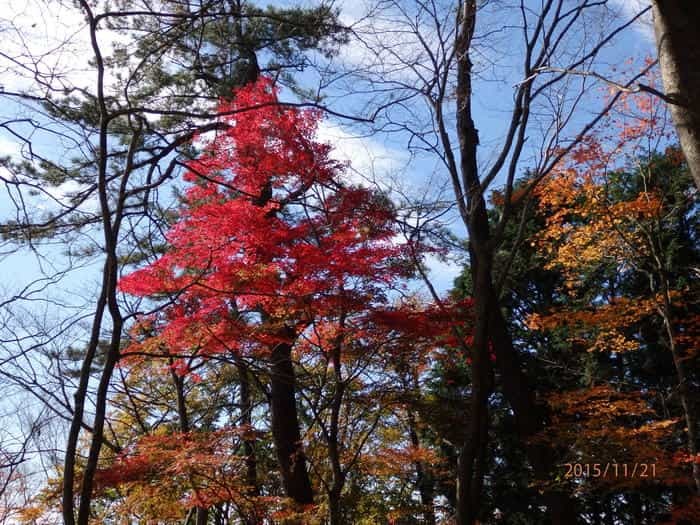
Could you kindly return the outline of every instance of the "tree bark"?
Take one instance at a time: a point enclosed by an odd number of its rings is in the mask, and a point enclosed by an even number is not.
[[[334,487],[329,493],[329,511],[330,525],[342,525],[342,514],[340,500],[341,493]]]
[[[472,525],[478,517],[480,506],[480,496],[485,472],[484,461],[487,444],[488,399],[492,389],[491,370],[488,353],[488,337],[489,288],[491,267],[488,263],[489,228],[485,204],[480,186],[477,161],[478,133],[471,114],[472,80],[472,64],[469,53],[476,22],[476,0],[466,0],[458,14],[459,28],[456,44],[456,50],[459,57],[457,73],[457,130],[460,153],[460,170],[466,194],[469,212],[466,226],[469,233],[470,261],[473,280],[473,294],[475,311],[474,338],[471,359],[472,382],[470,427],[458,457],[457,488],[457,507],[456,512],[458,525]]]
[[[249,377],[247,368],[242,364],[237,365],[239,375],[241,414],[241,424],[252,429],[252,408]],[[244,451],[246,459],[246,480],[250,488],[250,495],[259,495],[259,488],[257,476],[257,463],[255,453],[255,439],[247,437],[244,440]]]
[[[196,525],[207,525],[208,517],[208,509],[199,507],[196,511]]]
[[[493,280],[493,242],[477,163],[478,133],[471,114],[472,84],[472,65],[469,52],[476,22],[477,8],[475,0],[465,0],[458,15],[458,33],[456,39],[456,51],[458,59],[456,97],[457,109],[457,133],[459,141],[461,184],[453,178],[458,200],[466,197],[466,226],[469,234],[470,260],[473,282],[473,296],[475,313],[472,364],[472,418],[469,433],[459,458],[457,500],[457,525],[471,525],[477,520],[485,467],[488,420],[488,399],[491,389],[489,382],[491,367],[489,352],[491,344],[496,357],[496,366],[500,373],[503,391],[515,415],[518,433],[537,478],[547,480],[555,466],[556,456],[548,445],[533,443],[532,438],[545,427],[544,409],[536,404],[533,392],[521,370],[519,356],[514,346],[505,320],[501,311]],[[573,501],[566,493],[550,490],[544,494],[543,499],[548,508],[552,525],[574,525],[578,522]],[[467,195],[462,195],[462,187]]]
[[[488,448],[489,397],[493,389],[493,374],[489,358],[489,310],[495,305],[489,304],[490,271],[485,262],[475,255],[474,246],[478,245],[478,234],[472,244],[472,254],[473,295],[475,302],[474,336],[471,357],[471,418],[468,432],[460,452],[458,463],[457,494],[457,524],[462,525],[472,525],[479,518],[481,494],[486,467],[486,459]]]
[[[270,362],[270,382],[271,428],[284,488],[286,495],[299,504],[313,504],[313,492],[306,466],[306,460],[302,444],[295,395],[295,374],[291,358],[292,345],[288,343],[278,343],[272,351]]]
[[[335,385],[335,389],[331,404],[331,414],[328,434],[328,453],[332,471],[332,484],[328,494],[331,525],[342,525],[341,496],[345,481],[345,473],[342,466],[339,438],[341,409],[346,386],[342,376],[342,364],[341,359],[342,343],[340,337],[331,352]],[[341,315],[340,328],[344,328],[345,315]]]
[[[680,143],[696,185],[700,190],[700,96],[700,31],[700,3],[695,0],[653,0],[653,14],[658,56],[665,91],[667,96],[676,102],[670,105],[670,110],[679,137]]]
[[[64,463],[64,473],[62,491],[62,516],[64,525],[75,525],[74,504],[74,492],[76,457],[77,447],[83,420],[85,405],[90,378],[90,371],[99,342],[99,336],[105,310],[109,288],[109,273],[106,267],[103,273],[103,281],[101,293],[93,319],[93,323],[91,335],[81,369],[79,385],[74,395],[74,407],[72,420],[68,435]]]
[[[241,424],[246,427],[252,430],[252,405],[249,372],[248,368],[243,361],[239,360],[236,363],[239,378],[241,415]],[[256,497],[260,495],[260,488],[258,480],[256,451],[255,446],[256,441],[254,437],[245,436],[243,440],[243,445],[245,457],[246,473],[246,482],[248,486],[247,496]],[[258,525],[262,523],[262,518],[255,507],[250,509],[250,514],[244,517],[245,525]]]
[[[420,495],[423,512],[423,523],[426,525],[436,525],[436,520],[434,502],[435,491],[433,479],[426,465],[423,461],[415,461],[416,479],[416,484]],[[409,431],[409,435],[413,448],[420,448],[420,441],[415,416],[410,407],[407,410],[407,416]]]

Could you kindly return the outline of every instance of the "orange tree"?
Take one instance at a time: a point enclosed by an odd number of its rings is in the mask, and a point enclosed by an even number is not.
[[[560,279],[556,303],[539,313],[535,312],[527,318],[527,327],[559,338],[585,369],[579,389],[550,397],[553,413],[551,438],[564,440],[571,448],[570,461],[605,465],[612,461],[655,465],[654,477],[613,476],[608,479],[589,479],[577,488],[588,487],[645,491],[652,484],[674,487],[674,494],[697,493],[700,489],[697,425],[698,377],[697,345],[698,285],[696,269],[700,260],[698,248],[697,196],[679,150],[669,145],[661,154],[652,149],[668,143],[661,110],[648,98],[629,100],[623,116],[612,120],[610,129],[619,129],[618,136],[600,134],[579,146],[565,165],[537,189],[537,204],[544,228],[530,242],[543,255],[545,270],[556,272]]]
[[[530,378],[550,408],[546,429],[534,442],[548,443],[550,450],[560,455],[553,476],[530,485],[521,447],[513,440],[508,407],[499,395],[489,400],[493,418],[488,470],[492,473],[484,494],[489,506],[515,522],[547,523],[540,511],[517,497],[529,491],[562,489],[575,495],[584,516],[642,523],[642,514],[655,521],[673,511],[680,522],[682,514],[692,515],[697,455],[696,415],[698,385],[697,342],[698,284],[698,247],[697,197],[685,166],[666,129],[663,111],[649,99],[629,97],[603,129],[574,150],[527,200],[519,198],[532,180],[526,173],[510,197],[494,191],[489,211],[497,220],[507,197],[518,201],[516,212],[522,220],[505,228],[503,248],[495,254],[494,263],[502,280],[496,284],[515,344],[521,351]],[[616,462],[619,476],[592,476],[591,466]],[[567,477],[566,463],[588,464],[589,476]],[[472,289],[470,271],[465,271],[457,284],[457,293]],[[646,464],[646,477],[631,476],[634,464]],[[631,466],[624,477],[622,462]]]

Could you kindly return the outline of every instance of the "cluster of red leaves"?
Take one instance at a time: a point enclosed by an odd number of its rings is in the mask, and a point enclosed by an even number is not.
[[[440,341],[444,344],[453,346],[458,343],[451,328],[462,325],[465,319],[470,318],[473,301],[470,297],[457,301],[444,301],[439,304],[434,304],[419,306],[411,302],[405,302],[391,309],[386,308],[374,310],[371,314],[373,322],[387,330],[395,331],[413,338],[426,338]]]
[[[134,295],[171,298],[173,302],[156,317],[142,319],[141,334],[149,333],[129,348],[133,352],[148,352],[161,347],[174,354],[196,350],[203,354],[231,351],[249,354],[262,352],[298,333],[316,319],[338,312],[360,311],[384,299],[383,290],[407,275],[407,265],[399,263],[406,249],[394,241],[396,234],[393,208],[385,197],[366,188],[345,185],[341,179],[345,168],[330,157],[330,146],[314,139],[319,116],[318,112],[279,105],[270,81],[265,78],[237,92],[234,101],[222,105],[226,127],[210,142],[200,157],[190,163],[186,179],[193,183],[187,190],[178,221],[167,235],[169,250],[154,263],[121,279],[120,289]]]
[[[474,339],[469,321],[473,316],[473,300],[469,298],[455,300],[450,300],[419,306],[411,302],[403,303],[393,308],[377,309],[371,313],[372,323],[378,332],[383,332],[392,335],[392,344],[387,346],[387,352],[394,357],[409,358],[416,366],[418,361],[425,367],[427,355],[431,357],[431,362],[438,362],[448,370],[471,363],[470,353],[472,349]],[[491,360],[495,360],[495,355],[490,347]]]

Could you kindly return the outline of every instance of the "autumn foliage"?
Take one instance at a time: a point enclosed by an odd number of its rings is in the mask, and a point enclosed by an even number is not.
[[[141,319],[141,328],[156,329],[158,344],[164,344],[172,355],[195,348],[203,355],[229,351],[244,355],[266,354],[274,343],[287,338],[284,326],[296,333],[304,330],[311,322],[329,313],[358,310],[383,299],[383,290],[407,272],[399,261],[403,248],[391,240],[395,233],[392,208],[386,198],[367,189],[348,185],[343,180],[343,166],[330,158],[330,146],[314,140],[319,113],[275,105],[276,93],[267,79],[237,93],[235,100],[219,109],[233,116],[223,119],[228,127],[217,134],[197,159],[190,162],[186,180],[192,184],[186,191],[179,219],[167,236],[170,247],[166,254],[152,264],[123,278],[119,287],[126,292],[136,295],[170,297],[174,302],[154,318]],[[140,346],[130,346],[130,351],[137,352]],[[152,337],[142,344],[154,345]],[[239,112],[239,108],[258,108]]]
[[[662,154],[648,151],[648,144],[663,144],[667,137],[657,103],[645,96],[626,100],[621,117],[609,119],[610,129],[619,131],[618,137],[590,136],[557,172],[536,188],[539,215],[545,226],[530,241],[545,262],[544,269],[556,274],[559,280],[555,305],[526,317],[527,328],[551,338],[565,338],[569,354],[593,367],[608,363],[614,370],[590,368],[587,388],[555,393],[548,398],[553,409],[552,430],[546,438],[558,440],[568,448],[570,461],[594,463],[608,458],[634,465],[644,461],[654,463],[654,477],[614,476],[608,479],[587,479],[577,490],[617,491],[646,490],[651,486],[680,487],[681,494],[687,486],[691,493],[700,488],[697,468],[678,459],[697,454],[697,412],[692,385],[697,369],[697,332],[693,327],[699,305],[691,261],[697,261],[697,240],[695,228],[696,195],[678,183],[678,173],[685,169],[677,149],[669,144]],[[680,524],[695,503],[692,497],[682,497],[672,513]],[[636,375],[642,362],[642,375],[657,373],[656,382],[643,384]],[[664,394],[666,380],[675,385],[670,394]],[[677,406],[670,410],[667,401]]]
[[[455,462],[468,427],[471,389],[474,302],[459,285],[449,298],[427,301],[408,289],[421,258],[439,249],[403,238],[394,203],[382,192],[348,182],[346,165],[333,159],[331,146],[317,139],[318,111],[279,104],[273,83],[264,77],[220,104],[220,127],[215,134],[197,139],[203,150],[187,164],[186,187],[162,255],[122,278],[119,287],[140,306],[118,365],[127,388],[114,397],[113,430],[122,447],[103,454],[96,489],[106,509],[169,522],[197,516],[204,520],[225,507],[245,525],[265,523],[448,523],[455,506]],[[530,198],[519,232],[509,232],[517,249],[500,301],[539,390],[547,427],[529,438],[528,447],[546,446],[562,468],[534,479],[520,475],[527,470],[521,447],[513,438],[512,416],[498,389],[489,396],[493,435],[487,467],[493,474],[485,489],[493,505],[518,519],[528,513],[502,495],[568,493],[584,506],[604,498],[623,515],[637,515],[644,507],[666,522],[687,523],[697,505],[692,488],[699,457],[688,429],[696,425],[689,386],[697,375],[698,315],[697,283],[687,270],[698,260],[692,229],[695,196],[667,181],[665,174],[686,169],[674,146],[644,155],[642,144],[667,139],[653,106],[630,98],[620,120],[611,119],[606,134],[590,135],[529,193],[527,176],[516,191],[517,199]],[[653,476],[620,475],[635,465],[653,466]],[[587,476],[565,476],[566,464],[588,465]],[[133,390],[163,404],[151,408],[129,393]],[[490,214],[503,207],[503,194],[493,193]],[[629,121],[632,112],[653,114]],[[490,363],[498,363],[489,340]]]
[[[374,443],[377,424],[389,424],[392,408],[406,404],[397,393],[370,393],[371,383],[386,374],[386,363],[412,353],[411,366],[424,371],[432,350],[449,347],[464,358],[469,337],[464,324],[470,309],[470,301],[432,305],[395,301],[413,271],[407,244],[400,240],[395,210],[389,199],[377,191],[345,182],[345,166],[331,158],[331,147],[314,138],[320,113],[277,104],[277,91],[266,78],[237,92],[234,100],[221,104],[222,127],[214,136],[200,139],[207,143],[200,155],[188,163],[187,186],[177,220],[167,234],[168,249],[156,261],[121,278],[121,291],[153,300],[154,313],[141,315],[131,329],[131,341],[123,351],[122,368],[137,369],[159,360],[172,372],[176,386],[189,384],[192,392],[216,376],[223,363],[236,363],[252,370],[265,369],[271,389],[273,443],[280,458],[283,484],[291,498],[302,503],[297,476],[309,460],[313,469],[311,485],[327,491],[330,504],[336,506],[345,482],[361,461],[380,478],[410,476],[417,463],[431,464],[433,453],[401,440],[382,446]],[[215,429],[202,428],[183,433],[156,433],[136,440],[98,474],[102,490],[114,487],[145,500],[169,501],[171,507],[206,508],[228,501],[238,505],[241,515],[250,517],[251,506],[278,502],[277,512],[284,512],[283,499],[263,497],[259,487],[267,481],[250,473],[250,458],[266,441],[266,433],[234,425]],[[310,402],[307,424],[301,429],[296,415],[276,429],[274,398],[282,389],[294,405],[297,391],[301,391],[304,406]],[[277,369],[287,358],[302,363],[309,377],[296,378],[293,369]],[[374,423],[358,420],[374,404],[379,411]],[[409,246],[412,257],[430,248],[415,243]],[[257,449],[243,452],[243,434]],[[262,407],[251,415],[257,420],[269,409]],[[306,511],[307,517],[323,510],[324,506]],[[374,460],[383,465],[380,470],[368,467]]]

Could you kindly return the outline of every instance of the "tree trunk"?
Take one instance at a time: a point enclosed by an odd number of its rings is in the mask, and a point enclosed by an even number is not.
[[[278,343],[272,351],[270,362],[271,408],[271,428],[284,489],[287,496],[299,504],[313,504],[313,493],[306,467],[306,460],[301,441],[300,428],[295,397],[295,374],[291,358],[292,345],[288,343]]]
[[[689,454],[694,457],[698,455],[697,438],[697,412],[694,403],[694,397],[690,391],[684,362],[684,358],[681,354],[676,343],[676,336],[672,322],[672,311],[670,291],[670,286],[667,277],[664,272],[661,276],[662,285],[663,305],[660,310],[668,339],[669,347],[677,375],[679,396],[686,424],[686,434]],[[700,495],[700,465],[694,461],[691,467],[696,492]]]
[[[426,525],[435,525],[436,521],[434,503],[434,498],[435,494],[434,483],[431,475],[423,461],[415,461],[416,479],[416,483],[420,496],[423,509],[423,523]],[[407,417],[409,429],[409,435],[413,448],[420,448],[420,442],[415,417],[410,408],[407,409]]]
[[[196,525],[207,525],[208,517],[208,509],[199,507],[201,508],[197,508],[196,513]]]
[[[121,329],[121,319],[113,319],[113,331],[104,366],[97,391],[92,439],[83,475],[78,513],[77,525],[88,525],[90,520],[92,495],[94,486],[94,477],[97,470],[104,434],[104,426],[107,413],[107,401],[109,390],[109,385],[113,370],[119,358],[119,349]]]
[[[252,405],[249,372],[247,365],[241,360],[237,360],[236,365],[238,372],[239,379],[241,416],[240,420],[241,424],[252,431]],[[260,495],[260,490],[257,473],[257,461],[255,447],[256,440],[252,435],[244,437],[243,442],[243,447],[245,456],[246,474],[246,482],[248,486],[247,495],[251,497],[256,497]],[[257,511],[257,507],[252,506],[248,515],[243,518],[246,525],[258,525],[262,523],[262,519]]]
[[[459,30],[456,43],[456,51],[459,56],[457,74],[457,130],[460,153],[460,171],[466,193],[468,208],[467,228],[469,233],[470,260],[473,279],[473,293],[475,314],[474,337],[471,368],[472,374],[471,411],[470,427],[459,455],[457,478],[457,525],[472,525],[478,517],[485,469],[484,460],[487,446],[488,398],[492,390],[491,371],[488,353],[489,336],[488,332],[490,301],[489,290],[491,266],[489,262],[489,230],[485,202],[481,190],[477,162],[478,132],[473,121],[471,112],[472,80],[472,65],[469,52],[476,22],[476,0],[466,0],[458,14]],[[457,195],[460,200],[464,197]]]
[[[488,448],[488,425],[489,419],[488,400],[493,388],[493,375],[489,357],[489,310],[494,307],[489,300],[490,267],[483,258],[477,256],[475,247],[479,246],[480,232],[474,231],[474,235],[470,232],[473,285],[472,295],[475,301],[474,337],[471,358],[471,410],[470,427],[461,450],[458,462],[457,495],[457,524],[462,525],[472,525],[479,518],[481,494],[486,467],[486,459]]]
[[[657,44],[657,50],[664,87],[667,96],[675,102],[670,105],[671,114],[679,136],[680,143],[696,185],[700,190],[700,96],[700,31],[700,3],[696,0],[653,0],[654,25]]]
[[[81,369],[80,374],[79,385],[74,395],[74,409],[68,435],[64,463],[64,472],[62,492],[62,515],[64,525],[75,525],[74,504],[74,491],[76,454],[84,413],[84,409],[90,378],[90,371],[99,342],[99,336],[107,300],[109,285],[107,267],[103,273],[103,282],[101,294],[98,300],[93,320],[91,335]]]
[[[329,501],[329,511],[330,525],[342,525],[341,498],[340,500],[341,492],[335,488],[328,493]]]
[[[342,343],[339,338],[331,353],[335,383],[335,390],[331,404],[331,414],[328,435],[328,453],[331,466],[333,479],[330,491],[328,493],[329,500],[330,520],[330,525],[341,525],[342,521],[341,506],[341,496],[345,481],[345,473],[342,468],[339,438],[340,424],[340,416],[346,384],[342,376],[342,364],[341,359]],[[343,314],[340,319],[341,331],[344,326],[345,316]]]
[[[535,476],[541,480],[548,480],[556,466],[557,455],[547,443],[532,443],[532,438],[546,427],[546,409],[536,403],[534,394],[521,370],[519,357],[512,341],[507,325],[499,307],[492,310],[491,336],[496,356],[496,364],[501,376],[504,394],[512,408],[514,413],[519,436],[524,445],[529,461],[533,468]],[[544,502],[548,507],[551,523],[555,525],[573,525],[577,523],[577,516],[573,499],[563,492],[551,488],[543,496]]]
[[[478,508],[485,467],[488,408],[489,345],[493,346],[505,396],[514,411],[519,436],[537,478],[547,480],[555,466],[556,456],[547,444],[534,444],[531,438],[545,427],[544,410],[535,403],[534,394],[521,370],[519,356],[514,346],[496,294],[493,282],[493,242],[477,163],[478,133],[472,118],[471,109],[472,85],[471,81],[472,65],[469,53],[476,22],[477,8],[475,0],[465,0],[459,13],[456,51],[458,59],[456,99],[457,105],[457,132],[459,141],[461,185],[466,191],[467,207],[462,212],[469,233],[471,270],[473,278],[473,297],[476,316],[474,330],[474,352],[472,358],[472,377],[480,383],[473,385],[472,410],[472,422],[468,438],[472,443],[465,443],[460,459],[458,471],[458,525],[471,525],[478,514]],[[572,499],[564,493],[550,490],[544,494],[544,502],[548,507],[551,523],[555,525],[576,525],[577,519]],[[459,200],[463,199],[459,183],[453,180]],[[469,490],[462,485],[469,482]]]
[[[108,252],[105,270],[109,287],[107,294],[107,306],[112,322],[112,331],[104,365],[96,393],[93,432],[87,460],[84,467],[77,521],[77,525],[88,525],[90,520],[92,495],[94,487],[94,477],[98,467],[99,458],[103,442],[105,421],[107,414],[107,403],[109,392],[109,386],[114,368],[118,362],[123,322],[119,309],[116,296],[117,269],[116,248],[116,238],[111,231],[106,234]],[[114,224],[114,231],[118,231],[118,225]]]

